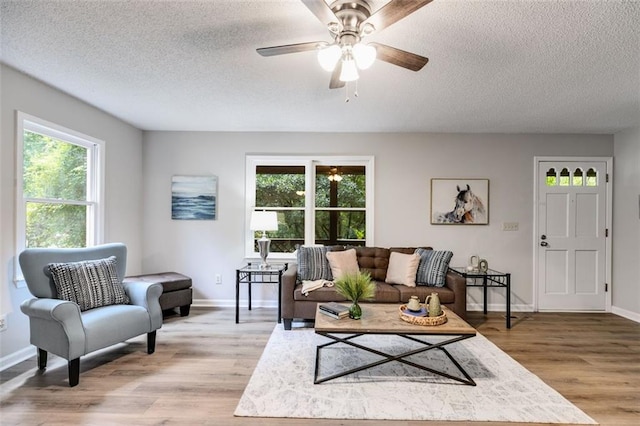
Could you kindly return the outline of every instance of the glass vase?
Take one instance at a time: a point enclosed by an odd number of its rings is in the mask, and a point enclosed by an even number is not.
[[[357,301],[354,301],[350,307],[349,310],[349,317],[356,320],[360,319],[362,316],[362,310],[360,306]]]

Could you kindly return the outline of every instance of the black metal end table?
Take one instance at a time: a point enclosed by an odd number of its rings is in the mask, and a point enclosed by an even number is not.
[[[499,287],[506,288],[506,325],[507,329],[511,329],[511,274],[489,269],[485,272],[477,270],[469,270],[465,267],[449,267],[449,270],[467,279],[473,279],[472,283],[467,282],[467,287],[483,287],[483,311],[486,316],[487,312],[487,289],[491,287]],[[477,279],[481,279],[481,283],[478,283]]]
[[[282,278],[284,273],[288,268],[288,263],[278,264],[269,264],[267,268],[263,268],[259,262],[254,263],[250,263],[236,270],[236,289],[235,312],[235,322],[239,324],[239,298],[240,284],[245,283],[248,285],[248,310],[252,310],[251,299],[251,284],[278,284],[278,289],[277,322],[281,323]],[[274,281],[274,276],[278,280]]]

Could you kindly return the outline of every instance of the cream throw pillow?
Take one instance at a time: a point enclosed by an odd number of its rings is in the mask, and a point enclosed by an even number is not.
[[[391,284],[402,284],[411,287],[416,287],[416,275],[420,260],[420,255],[416,254],[404,254],[396,252],[391,252],[385,282]]]
[[[355,249],[350,249],[343,251],[328,251],[326,254],[330,266],[334,281],[337,280],[346,275],[356,275],[359,271],[359,266],[357,262],[357,257]]]

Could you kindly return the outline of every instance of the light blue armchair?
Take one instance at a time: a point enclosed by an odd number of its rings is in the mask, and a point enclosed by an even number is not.
[[[68,360],[69,380],[70,387],[79,383],[80,357],[92,352],[143,334],[147,332],[147,353],[152,354],[155,349],[156,330],[162,326],[162,313],[159,302],[163,289],[160,284],[140,282],[127,282],[122,284],[131,304],[117,304],[99,307],[82,311],[77,303],[57,298],[57,290],[48,265],[52,263],[61,263],[103,259],[115,256],[116,262],[117,279],[122,283],[126,269],[126,246],[120,242],[85,248],[61,249],[27,249],[20,254],[19,261],[28,288],[35,298],[24,301],[20,309],[30,318],[30,342],[38,348],[38,367],[42,370],[46,368],[48,351]]]

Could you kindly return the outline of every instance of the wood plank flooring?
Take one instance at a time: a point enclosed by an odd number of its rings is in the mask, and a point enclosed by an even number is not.
[[[66,361],[51,355],[45,373],[37,371],[35,357],[0,373],[0,425],[11,425],[232,425],[379,425],[408,426],[421,424],[455,426],[465,424],[453,422],[369,421],[352,421],[295,419],[235,418],[233,413],[274,326],[275,309],[241,310],[241,324],[235,324],[233,308],[204,309],[192,308],[189,317],[170,316],[158,332],[156,352],[152,355],[146,355],[146,337],[140,337],[81,359],[80,385],[68,388]],[[504,317],[497,313],[471,313],[469,322],[494,343],[579,407],[602,425],[640,425],[640,325],[612,314],[595,314],[517,313],[511,331],[505,328]]]

